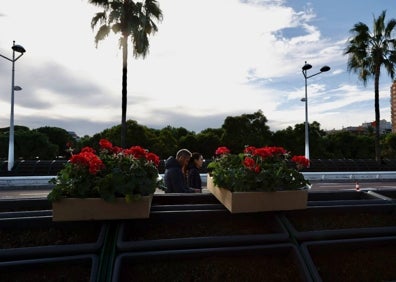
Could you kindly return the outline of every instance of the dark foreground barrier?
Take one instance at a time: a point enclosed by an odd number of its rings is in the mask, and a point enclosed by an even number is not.
[[[146,219],[80,222],[52,222],[52,210],[48,210],[49,203],[42,200],[20,201],[2,200],[0,205],[5,207],[0,218],[0,281],[158,281],[158,277],[163,281],[336,281],[396,281],[396,269],[394,265],[396,258],[396,211],[394,191],[379,192],[370,196],[377,197],[378,201],[369,197],[363,197],[361,191],[356,192],[357,198],[337,191],[332,193],[310,193],[307,210],[242,214],[230,214],[211,194],[171,195],[162,194],[154,195],[150,217]],[[36,214],[40,207],[45,211],[45,215]]]

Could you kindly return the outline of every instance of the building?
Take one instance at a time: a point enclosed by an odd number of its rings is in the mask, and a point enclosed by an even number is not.
[[[394,81],[390,89],[391,103],[391,119],[392,129],[392,133],[396,133],[396,81]]]
[[[358,126],[352,126],[344,127],[340,130],[332,130],[327,132],[330,133],[334,133],[344,131],[350,132],[356,134],[366,134],[369,132],[374,132],[375,130],[376,125],[375,121],[371,122],[365,122]],[[392,123],[383,119],[381,120],[380,121],[380,134],[386,134],[391,132],[392,128]]]
[[[383,118],[380,122],[379,128],[380,130],[380,134],[384,134],[389,133],[392,131],[392,122],[389,122],[384,119]],[[374,120],[373,122],[363,123],[361,126],[367,129],[371,128],[375,128],[376,127],[376,123]],[[396,108],[395,109],[396,111]]]

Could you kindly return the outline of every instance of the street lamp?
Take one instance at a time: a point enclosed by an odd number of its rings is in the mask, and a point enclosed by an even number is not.
[[[304,102],[305,102],[305,158],[310,159],[309,148],[309,134],[308,113],[308,106],[307,85],[307,80],[312,77],[317,75],[323,72],[326,72],[330,70],[330,66],[323,66],[320,70],[320,71],[314,74],[309,76],[307,75],[307,71],[312,68],[312,65],[308,64],[305,60],[305,64],[302,68],[302,73],[305,79],[305,97],[300,100]]]
[[[11,104],[10,123],[9,140],[8,163],[8,171],[11,171],[14,165],[14,91],[17,91],[22,89],[22,88],[18,86],[14,86],[15,78],[15,62],[27,51],[20,45],[15,45],[15,41],[13,41],[13,45],[12,48],[13,52],[12,59],[9,58],[0,54],[0,56],[12,62],[12,71],[11,94]],[[15,56],[15,52],[19,53],[19,54],[16,58]]]

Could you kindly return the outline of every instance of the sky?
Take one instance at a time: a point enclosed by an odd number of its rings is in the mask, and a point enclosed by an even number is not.
[[[151,128],[182,127],[197,133],[208,128],[220,128],[227,116],[237,116],[262,111],[272,132],[305,122],[305,103],[301,101],[305,94],[305,81],[301,69],[306,61],[313,66],[308,75],[316,74],[322,66],[328,65],[332,70],[307,79],[309,122],[317,121],[325,131],[374,121],[374,82],[370,79],[365,87],[357,75],[347,71],[347,56],[343,55],[350,30],[357,22],[364,22],[372,30],[373,19],[386,9],[386,20],[396,17],[396,3],[392,0],[310,0],[158,0],[163,14],[163,19],[158,25],[158,32],[150,37],[150,49],[145,59],[133,57],[130,44],[128,64],[128,95],[127,118]],[[0,8],[0,54],[12,59],[12,41],[26,49],[26,53],[15,62],[15,84],[23,88],[15,92],[14,115],[15,125],[22,125],[33,129],[45,126],[53,126],[76,132],[80,136],[95,134],[121,123],[122,52],[118,44],[119,34],[112,34],[96,46],[94,39],[97,29],[93,30],[90,24],[92,17],[103,10],[83,0],[2,0]],[[10,126],[12,62],[0,57],[0,128]],[[390,121],[390,95],[391,79],[383,70],[380,85],[380,118]]]

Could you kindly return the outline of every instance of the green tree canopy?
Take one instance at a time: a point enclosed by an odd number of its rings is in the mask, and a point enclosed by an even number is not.
[[[263,146],[269,144],[270,140],[272,134],[267,125],[267,118],[263,114],[261,110],[260,110],[252,114],[243,114],[240,116],[228,116],[223,123],[222,128],[224,131],[223,135],[221,139],[223,146],[227,146],[231,151],[236,152],[242,151],[245,145],[256,146]]]
[[[42,127],[35,129],[36,131],[41,133],[47,136],[50,143],[51,143],[57,146],[57,150],[56,154],[59,155],[65,155],[65,152],[67,148],[67,144],[69,143],[70,145],[75,146],[76,145],[76,141],[74,137],[67,131],[64,129],[58,127],[54,127],[44,126],[46,127]]]

